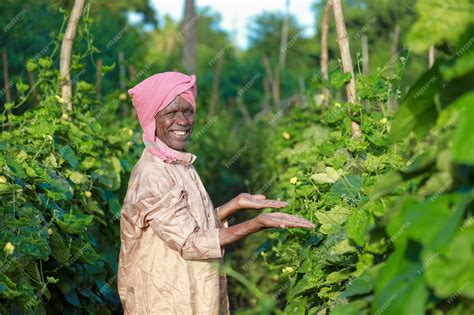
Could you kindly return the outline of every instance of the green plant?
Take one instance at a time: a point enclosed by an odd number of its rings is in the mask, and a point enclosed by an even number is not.
[[[51,56],[29,61],[28,70],[38,73],[37,85],[41,101],[38,105],[18,116],[11,113],[11,107],[20,108],[28,99],[28,87],[23,84],[16,84],[21,99],[16,105],[6,106],[2,115],[3,129],[0,138],[0,265],[0,313],[23,312],[41,313],[81,311],[91,313],[120,309],[120,302],[114,286],[117,272],[120,204],[123,194],[122,177],[126,177],[132,166],[130,161],[137,157],[132,149],[133,130],[124,126],[135,126],[131,121],[115,119],[111,113],[115,112],[119,103],[114,95],[102,104],[96,104],[93,85],[79,79],[76,83],[73,100],[74,110],[69,112],[64,109],[64,101],[60,96],[60,82],[59,73],[56,67],[56,48]],[[72,69],[79,72],[84,66],[81,62],[94,51],[88,32],[90,21],[85,15],[79,33],[86,38],[88,49],[84,53],[73,55]]]
[[[320,224],[315,231],[284,230],[270,233],[265,248],[256,252],[264,259],[253,259],[245,269],[267,294],[285,287],[286,297],[274,295],[283,310],[274,310],[287,314],[442,314],[465,314],[474,312],[474,278],[471,270],[474,259],[473,190],[473,147],[472,126],[474,122],[472,82],[474,76],[472,39],[474,35],[472,18],[468,24],[463,17],[462,29],[455,28],[456,35],[439,37],[437,49],[443,52],[431,69],[422,74],[403,99],[393,120],[387,110],[377,110],[387,102],[386,89],[395,83],[381,77],[361,87],[372,90],[360,94],[369,102],[368,111],[357,105],[332,102],[324,113],[313,106],[305,109],[295,108],[276,121],[270,117],[271,129],[264,125],[258,130],[267,130],[259,140],[263,150],[254,153],[253,161],[264,161],[253,167],[253,188],[260,191],[274,177],[268,194],[290,201],[288,212],[302,215]],[[361,123],[363,137],[351,138],[350,122],[353,118]],[[431,13],[425,7],[426,1],[419,1],[420,22],[429,17]],[[411,32],[415,48],[420,47],[420,38],[413,34],[422,31],[416,23]],[[448,5],[448,15],[465,14]],[[369,82],[366,78],[359,77],[358,84]],[[468,11],[473,6],[463,3]]]

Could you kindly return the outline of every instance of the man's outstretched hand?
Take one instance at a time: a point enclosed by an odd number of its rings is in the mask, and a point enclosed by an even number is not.
[[[232,215],[238,211],[242,209],[256,209],[271,208],[275,208],[279,209],[287,206],[289,203],[282,201],[266,199],[265,195],[258,194],[254,195],[247,193],[241,193],[228,202],[220,206],[218,212],[219,220],[222,222],[228,217]]]
[[[276,200],[266,199],[265,195],[260,194],[254,195],[247,193],[242,193],[238,195],[238,196],[234,198],[237,209],[252,209],[275,208],[282,208],[288,206],[288,202],[280,201]]]
[[[236,225],[226,228],[221,228],[219,231],[219,235],[220,245],[223,247],[233,243],[249,235],[257,232],[263,229],[270,228],[306,228],[311,229],[315,227],[315,224],[301,217],[291,215],[285,213],[277,212],[275,213],[267,213],[261,214],[254,218]]]
[[[310,221],[298,216],[291,215],[286,213],[278,212],[274,213],[266,213],[258,215],[255,219],[256,223],[262,228],[306,228],[310,229],[315,227],[315,224]]]

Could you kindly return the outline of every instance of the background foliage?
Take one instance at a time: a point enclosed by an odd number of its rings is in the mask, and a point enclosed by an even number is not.
[[[287,212],[304,216],[319,225],[314,231],[277,230],[256,234],[227,250],[229,290],[233,311],[244,314],[267,313],[302,314],[469,314],[474,312],[474,290],[473,159],[474,47],[473,4],[469,1],[406,0],[400,1],[342,1],[356,73],[359,104],[345,103],[342,90],[349,77],[341,71],[334,24],[329,26],[329,81],[322,80],[319,67],[320,35],[304,36],[296,16],[289,16],[287,58],[280,75],[281,105],[274,102],[265,85],[272,82],[264,61],[265,57],[274,72],[278,66],[282,24],[285,17],[281,12],[265,12],[249,22],[249,46],[245,51],[234,46],[231,36],[220,28],[220,16],[209,7],[198,7],[197,36],[198,116],[190,150],[199,156],[196,165],[216,206],[244,190],[290,201]],[[3,76],[1,96],[0,177],[0,313],[113,313],[122,310],[116,290],[120,208],[131,169],[142,152],[140,131],[125,90],[153,73],[174,69],[182,71],[183,26],[145,1],[89,1],[82,16],[72,59],[73,111],[65,113],[60,92],[58,53],[71,1],[7,1],[0,4],[4,34],[0,42],[7,59],[8,83]],[[361,36],[368,37],[370,61],[369,73],[361,74]],[[315,1],[313,11],[319,26],[325,2]],[[360,122],[363,137],[351,138],[351,121]],[[429,69],[426,55],[431,46],[436,47],[436,63]],[[331,94],[327,108],[322,105],[321,88],[329,87]],[[243,211],[230,220],[234,224],[256,214]],[[212,98],[218,99],[216,112],[209,115]],[[393,48],[396,26],[400,31],[400,43]],[[138,22],[130,23],[131,13],[141,16]],[[6,86],[11,91],[11,100],[7,100]],[[217,94],[212,88],[217,79]]]

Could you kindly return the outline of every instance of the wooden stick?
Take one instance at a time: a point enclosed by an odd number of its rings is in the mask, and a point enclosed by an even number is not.
[[[369,56],[368,45],[368,41],[367,34],[366,36],[365,34],[361,36],[362,64],[362,71],[364,75],[368,75],[369,73]]]
[[[182,36],[183,34],[183,65],[185,69],[188,74],[193,74],[196,70],[196,65],[197,59],[196,55],[197,43],[197,28],[196,24],[199,17],[196,15],[195,2],[194,0],[185,0],[184,16],[181,31]]]
[[[3,72],[4,85],[5,97],[6,102],[11,102],[11,98],[10,83],[8,65],[8,60],[6,47],[3,47],[2,52]]]
[[[286,54],[288,42],[288,38],[289,18],[289,0],[286,0],[286,11],[283,22],[282,28],[282,32],[280,42],[279,63],[279,68],[282,69],[285,67],[286,59]]]
[[[323,17],[322,21],[321,32],[321,57],[320,64],[322,79],[324,80],[328,80],[328,43],[327,38],[328,40],[329,21],[332,3],[332,0],[327,0]],[[330,96],[330,92],[328,88],[324,86],[322,89],[323,99],[322,105],[327,108],[328,101]]]
[[[223,61],[223,57],[221,57],[217,62],[212,86],[210,103],[207,118],[208,122],[215,115],[217,107],[217,103],[219,98],[219,88],[220,78]]]
[[[429,50],[429,67],[430,69],[433,65],[435,61],[435,50],[434,46],[431,46]]]
[[[246,107],[243,103],[243,101],[241,97],[239,95],[236,100],[236,103],[244,118],[248,126],[253,127],[254,127],[254,123]]]
[[[344,72],[351,72],[351,78],[349,82],[346,86],[346,91],[348,102],[352,103],[356,103],[357,99],[356,88],[355,83],[354,74],[350,52],[349,41],[346,29],[340,0],[333,0],[333,8],[336,25],[336,29],[339,48]],[[351,126],[352,128],[352,136],[360,136],[361,132],[360,127],[358,123],[353,121]]]
[[[102,73],[101,68],[103,64],[103,63],[102,59],[98,59],[96,62],[96,87],[95,85],[96,91],[96,100],[99,101],[101,100],[101,91]]]
[[[75,0],[69,19],[62,43],[60,57],[60,75],[62,79],[61,86],[61,95],[65,102],[67,110],[72,110],[72,86],[70,72],[71,53],[73,44],[76,34],[78,22],[80,18],[82,10],[84,6],[85,0]]]
[[[37,104],[39,99],[38,96],[35,85],[35,79],[33,73],[27,71],[27,75],[31,89],[32,89],[32,95],[34,103],[36,103]]]

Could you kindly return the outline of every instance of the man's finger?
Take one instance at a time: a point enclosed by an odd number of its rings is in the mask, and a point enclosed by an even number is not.
[[[271,200],[262,200],[261,203],[262,206],[265,207],[279,208],[288,206],[288,204],[287,202]]]

